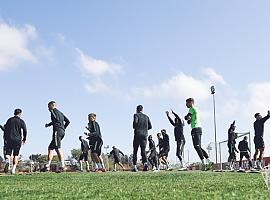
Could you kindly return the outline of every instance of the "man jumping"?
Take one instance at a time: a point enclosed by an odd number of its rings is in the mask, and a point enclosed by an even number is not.
[[[166,111],[167,116],[170,122],[174,127],[174,133],[175,139],[177,146],[176,151],[176,155],[178,158],[180,162],[180,170],[183,170],[183,158],[182,158],[184,150],[185,142],[185,138],[183,133],[184,121],[182,121],[178,115],[172,110],[172,114],[175,116],[175,120],[174,121],[170,118],[169,113],[170,112]]]
[[[65,135],[65,131],[68,126],[70,123],[69,119],[61,112],[57,109],[56,101],[52,101],[48,103],[48,107],[49,111],[51,114],[51,121],[49,124],[45,124],[46,129],[47,128],[53,125],[53,129],[52,140],[48,148],[48,162],[45,167],[45,171],[49,171],[50,170],[50,166],[53,158],[53,150],[55,150],[57,154],[58,158],[61,163],[60,171],[65,171],[64,153],[63,152],[61,148],[61,142],[63,139]]]
[[[193,143],[195,149],[201,160],[202,164],[202,171],[209,170],[213,164],[209,159],[209,157],[205,150],[201,147],[201,143],[202,129],[200,120],[199,113],[198,109],[194,106],[194,99],[192,98],[190,98],[186,100],[186,105],[189,110],[188,114],[185,116],[185,120],[187,120],[188,124],[191,124],[192,131],[191,132]]]
[[[255,116],[256,120],[254,123],[255,136],[254,139],[255,146],[254,163],[254,168],[258,168],[260,171],[262,168],[262,163],[265,148],[264,139],[264,124],[270,117],[270,111],[268,111],[268,115],[263,118],[260,113],[256,113]],[[260,154],[258,159],[257,161],[257,157],[260,152]]]
[[[142,105],[138,105],[136,110],[136,114],[134,114],[133,125],[134,132],[133,147],[133,166],[132,170],[133,172],[137,172],[137,155],[139,147],[141,148],[142,164],[143,162],[144,167],[143,171],[148,171],[148,166],[147,162],[146,149],[147,144],[148,130],[152,129],[151,121],[150,120],[148,116],[143,113],[143,107]]]
[[[18,163],[18,158],[21,146],[25,144],[27,135],[27,131],[25,123],[21,118],[22,110],[17,108],[14,112],[14,117],[9,118],[8,120],[3,128],[4,130],[4,140],[6,144],[5,145],[5,153],[4,151],[5,157],[5,163],[4,172],[7,173],[10,169],[10,163],[11,155],[13,155],[13,166],[11,171],[12,175],[16,173],[16,167]]]

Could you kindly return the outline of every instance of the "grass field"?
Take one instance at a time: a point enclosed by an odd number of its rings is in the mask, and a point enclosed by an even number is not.
[[[270,199],[270,191],[266,190],[260,174],[221,173],[183,172],[138,173],[115,173],[106,173],[102,174],[88,173],[64,173],[58,174],[52,173],[48,173],[28,175],[4,176],[0,176],[0,199],[45,199],[49,200],[54,199],[156,199],[201,199],[227,199]]]

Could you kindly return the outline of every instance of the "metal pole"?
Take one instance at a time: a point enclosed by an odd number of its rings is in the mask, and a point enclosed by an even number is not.
[[[216,164],[218,163],[218,159],[217,148],[217,134],[216,119],[216,110],[215,95],[215,88],[213,85],[211,88],[211,93],[213,96],[213,102],[214,114],[213,112],[214,116],[214,124],[215,140],[215,146],[216,160]]]
[[[221,149],[221,143],[219,143],[219,150],[220,156],[220,160],[221,172],[223,169],[222,170],[223,166],[222,168],[222,162]]]

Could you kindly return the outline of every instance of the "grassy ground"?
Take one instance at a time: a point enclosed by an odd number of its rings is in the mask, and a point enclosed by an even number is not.
[[[64,173],[58,174],[52,173],[48,173],[28,175],[4,176],[0,176],[0,199],[45,199],[49,200],[54,199],[149,199],[200,199],[227,199],[270,199],[270,191],[266,190],[261,174],[222,173],[181,172],[140,173],[127,173],[106,173],[102,174],[88,173]]]

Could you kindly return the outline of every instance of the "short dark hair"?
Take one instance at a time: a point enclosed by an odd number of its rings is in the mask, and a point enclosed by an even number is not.
[[[49,106],[56,103],[55,101],[51,101],[48,103],[48,107]]]
[[[190,98],[186,99],[186,102],[193,102],[194,104],[194,98]]]
[[[82,140],[82,136],[79,136],[79,140]]]
[[[92,116],[96,117],[96,114],[95,113],[91,113],[88,115],[89,117]]]
[[[244,140],[247,140],[249,138],[246,136],[245,135]]]
[[[142,105],[138,105],[137,108],[137,112],[141,112],[143,110],[143,106]]]
[[[20,109],[15,109],[14,114],[15,115],[21,114],[22,112],[22,110]]]
[[[261,113],[257,113],[253,116],[255,116],[256,119],[260,114]]]

